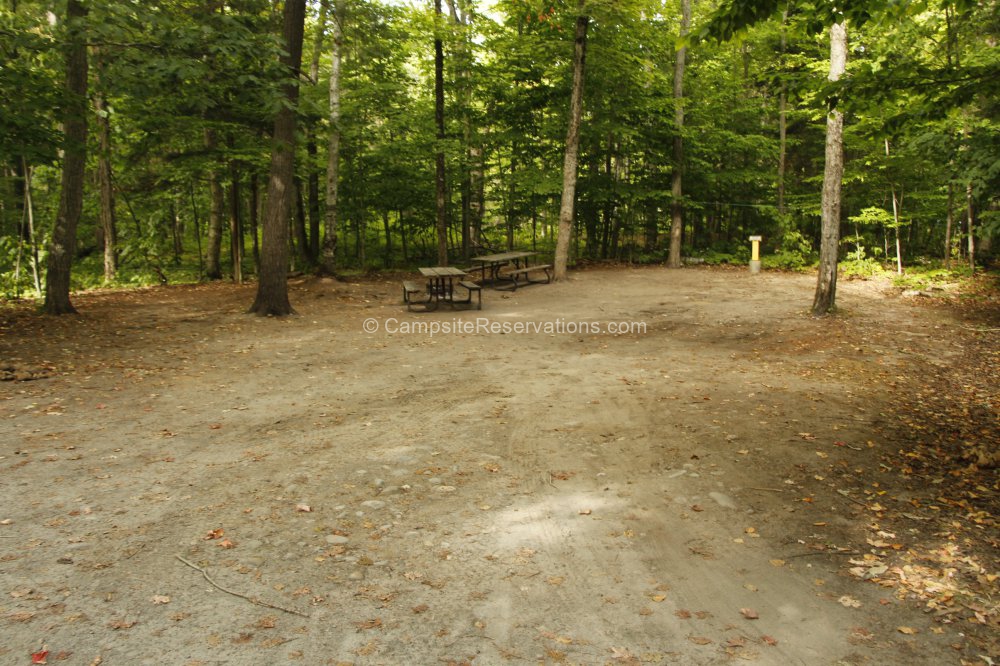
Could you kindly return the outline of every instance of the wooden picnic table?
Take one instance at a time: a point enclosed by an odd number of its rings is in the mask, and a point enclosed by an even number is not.
[[[473,257],[469,260],[480,265],[475,269],[481,271],[483,281],[489,281],[494,284],[501,279],[500,274],[500,268],[513,263],[515,268],[522,268],[522,261],[525,268],[528,264],[528,258],[537,254],[536,252],[518,251],[510,251],[508,252],[497,253]],[[489,278],[485,277],[488,270]]]
[[[404,282],[404,301],[412,311],[413,296],[422,292],[426,292],[426,300],[422,303],[425,310],[435,310],[442,300],[451,304],[471,304],[473,292],[479,295],[478,309],[482,308],[481,287],[473,282],[462,280],[468,276],[466,272],[454,267],[419,267],[419,272],[427,279],[426,288],[422,288],[417,284],[410,282]],[[456,279],[459,285],[468,291],[466,299],[455,299]]]

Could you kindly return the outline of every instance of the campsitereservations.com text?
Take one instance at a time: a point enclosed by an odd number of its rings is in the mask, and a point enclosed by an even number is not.
[[[453,335],[457,334],[472,335],[497,334],[588,335],[627,335],[646,334],[647,324],[643,321],[600,322],[594,321],[569,321],[560,318],[552,320],[538,321],[496,321],[483,317],[472,319],[430,320],[400,320],[392,317],[381,320],[373,318],[366,319],[363,323],[363,330],[368,333],[384,332],[391,335]]]

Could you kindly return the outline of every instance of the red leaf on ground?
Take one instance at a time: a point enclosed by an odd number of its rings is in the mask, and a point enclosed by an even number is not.
[[[50,652],[47,650],[43,650],[36,653],[31,654],[32,660],[31,664],[47,664],[46,658]]]

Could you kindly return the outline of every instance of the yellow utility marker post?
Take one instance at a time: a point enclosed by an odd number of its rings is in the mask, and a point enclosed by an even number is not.
[[[758,235],[748,237],[752,244],[752,254],[750,264],[750,271],[752,274],[756,274],[760,272],[761,268],[760,254],[759,253],[762,236]]]

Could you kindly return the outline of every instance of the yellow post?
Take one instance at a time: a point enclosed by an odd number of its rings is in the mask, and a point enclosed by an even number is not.
[[[761,268],[760,256],[759,249],[762,236],[758,235],[748,237],[752,244],[752,255],[750,265],[750,269],[751,273],[759,273]]]

